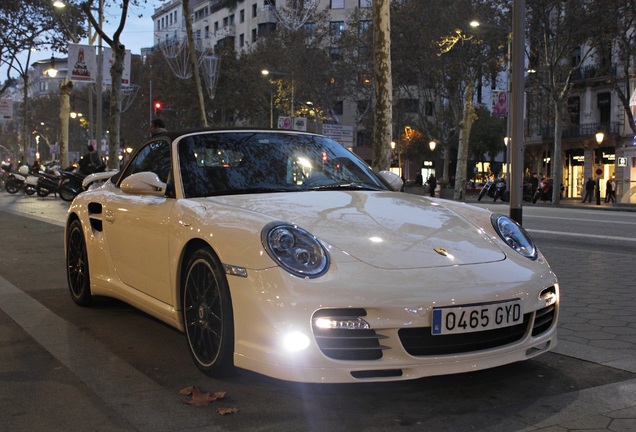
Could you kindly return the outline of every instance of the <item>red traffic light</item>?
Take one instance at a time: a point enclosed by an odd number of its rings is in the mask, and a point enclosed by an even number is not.
[[[154,108],[157,109],[161,109],[162,107],[162,103],[158,101],[154,103]]]

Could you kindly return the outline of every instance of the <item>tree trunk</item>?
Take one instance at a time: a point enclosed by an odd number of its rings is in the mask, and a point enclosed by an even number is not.
[[[553,154],[551,156],[553,185],[552,194],[552,205],[555,206],[559,205],[560,201],[560,188],[563,176],[562,151],[562,131],[563,125],[562,118],[563,104],[561,100],[558,100],[554,102],[555,104],[555,134]]]
[[[24,82],[23,91],[22,118],[22,122],[21,126],[22,128],[21,147],[20,145],[21,150],[18,161],[22,160],[24,164],[27,160],[27,156],[29,152],[29,147],[30,134],[28,128],[28,100],[29,78],[28,73],[24,73],[22,77]]]
[[[70,94],[74,86],[72,81],[66,81],[66,79],[59,84],[60,95],[60,112],[59,116],[60,124],[60,135],[59,150],[60,164],[63,169],[70,165],[68,156],[69,140],[69,128],[70,106]]]
[[[472,125],[476,117],[473,102],[474,88],[471,82],[465,90],[463,116],[460,126],[458,151],[457,156],[458,157],[455,178],[455,183],[454,200],[463,200],[466,189],[466,177],[469,141]]]
[[[204,127],[208,127],[204,96],[202,90],[201,79],[198,66],[197,53],[195,46],[190,13],[189,0],[183,0],[182,2],[183,14],[185,22],[188,49],[193,72],[193,78],[198,100],[201,126]]]
[[[112,81],[111,86],[112,86],[110,99],[109,128],[109,141],[108,164],[108,169],[119,169],[120,137],[121,109],[121,86],[123,71],[124,60],[126,52],[125,46],[120,44],[113,44],[113,64],[110,71]]]
[[[387,170],[390,166],[390,160],[392,133],[392,88],[390,22],[390,0],[376,0],[372,2],[373,20],[373,46],[374,68],[374,93],[375,97],[372,166],[375,171]]]

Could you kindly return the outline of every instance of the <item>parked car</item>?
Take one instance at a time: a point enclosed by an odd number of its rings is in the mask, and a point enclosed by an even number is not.
[[[508,217],[462,203],[398,192],[403,182],[391,172],[377,173],[341,144],[320,135],[289,131],[255,130],[198,130],[156,136],[136,151],[126,166],[103,185],[78,195],[70,207],[65,232],[66,267],[71,298],[80,306],[89,306],[100,296],[116,297],[183,331],[195,366],[216,377],[241,368],[284,380],[323,383],[387,381],[480,370],[532,358],[555,347],[560,288],[556,276],[526,231]]]

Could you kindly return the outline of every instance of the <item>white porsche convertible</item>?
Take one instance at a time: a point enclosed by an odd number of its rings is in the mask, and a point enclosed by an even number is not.
[[[239,367],[289,381],[333,383],[400,380],[483,369],[532,358],[555,347],[560,291],[556,276],[525,230],[509,218],[467,204],[398,192],[402,181],[390,172],[377,173],[339,143],[317,134],[269,130],[203,130],[157,136],[138,149],[123,170],[100,187],[80,194],[70,206],[65,233],[67,273],[71,297],[79,305],[88,306],[100,296],[115,297],[183,331],[196,366],[216,377]]]

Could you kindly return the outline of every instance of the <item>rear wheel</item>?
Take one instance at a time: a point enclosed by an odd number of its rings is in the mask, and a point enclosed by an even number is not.
[[[190,351],[197,367],[209,375],[216,376],[229,372],[233,369],[234,329],[232,308],[228,285],[219,260],[207,249],[199,249],[188,259],[182,281],[182,302],[184,326]]]
[[[90,284],[89,265],[84,234],[79,220],[73,221],[68,229],[66,243],[66,259],[67,277],[69,289],[72,298],[75,303],[81,306],[90,306],[93,302],[93,297],[90,290]]]
[[[36,192],[39,197],[47,197],[50,193],[51,191],[48,189],[39,185],[37,186],[36,187]]]
[[[17,183],[14,179],[11,178],[7,180],[5,187],[7,192],[11,194],[13,194],[17,193],[19,189],[19,185]]]

